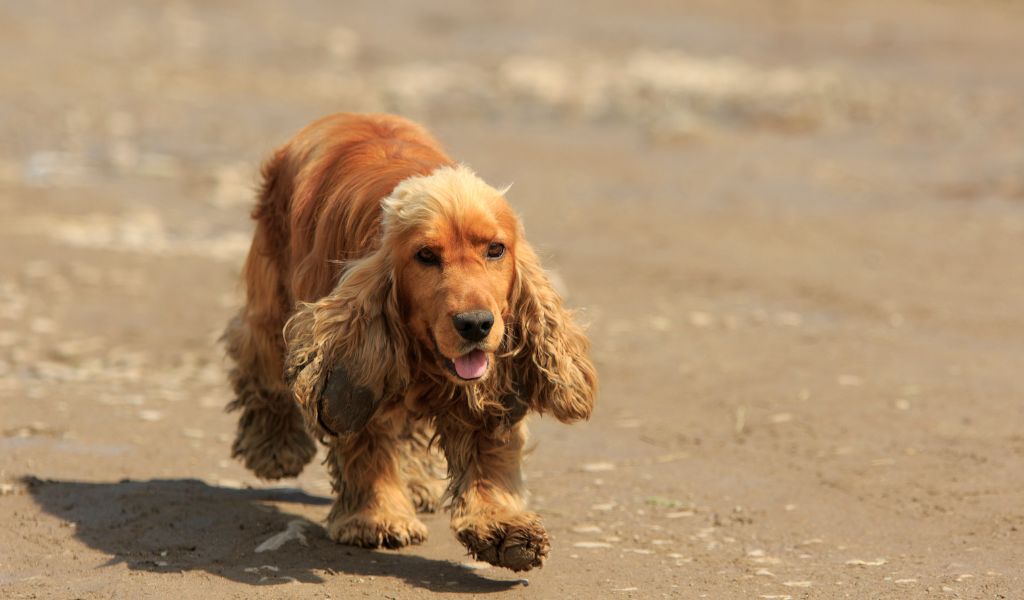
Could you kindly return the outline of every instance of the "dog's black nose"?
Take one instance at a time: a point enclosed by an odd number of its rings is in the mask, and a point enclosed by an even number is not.
[[[459,334],[467,340],[476,342],[485,338],[489,333],[494,323],[494,316],[490,311],[482,310],[478,310],[459,313],[452,317],[454,327]]]

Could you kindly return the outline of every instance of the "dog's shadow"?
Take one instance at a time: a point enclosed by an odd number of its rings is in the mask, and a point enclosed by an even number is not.
[[[489,579],[448,560],[435,560],[400,551],[373,551],[337,545],[327,538],[323,528],[304,516],[282,512],[277,505],[289,504],[300,512],[331,503],[327,498],[312,496],[295,489],[239,489],[211,486],[199,480],[179,479],[101,483],[42,480],[31,477],[23,479],[32,498],[44,511],[74,525],[76,539],[110,556],[109,564],[125,563],[130,569],[163,573],[199,570],[238,582],[253,585],[274,585],[294,580],[313,583],[326,581],[332,574],[400,578],[413,586],[438,591],[475,594],[502,591],[520,584],[520,580]],[[256,554],[256,546],[289,528],[302,530],[307,546],[303,547],[297,539],[290,539],[278,550]]]

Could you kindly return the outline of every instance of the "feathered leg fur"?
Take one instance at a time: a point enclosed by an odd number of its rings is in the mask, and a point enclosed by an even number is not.
[[[458,539],[476,559],[517,571],[528,570],[542,565],[550,547],[547,534],[538,515],[527,510],[520,465],[527,432],[524,422],[490,427],[469,427],[462,420],[444,419],[438,423],[442,444],[449,463],[451,506],[451,525]]]
[[[433,429],[424,421],[420,420],[408,425],[398,441],[400,458],[401,474],[414,505],[419,512],[433,513],[439,509],[446,487],[446,463],[445,458],[436,444],[431,444]]]
[[[398,439],[408,417],[402,410],[393,414],[375,418],[360,432],[331,438],[327,463],[333,482],[336,499],[327,520],[328,535],[338,543],[367,547],[397,548],[422,542],[427,536],[427,528],[416,516],[416,510],[403,481]]]
[[[291,390],[279,382],[268,382],[253,351],[252,331],[237,317],[231,321],[225,334],[228,344],[228,353],[235,363],[229,376],[236,398],[226,406],[228,411],[241,411],[231,456],[241,459],[246,467],[262,478],[271,480],[297,476],[316,453],[316,448],[305,428],[302,415],[292,398]]]

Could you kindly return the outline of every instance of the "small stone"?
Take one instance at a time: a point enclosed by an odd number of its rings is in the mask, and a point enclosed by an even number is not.
[[[470,561],[466,562],[460,563],[460,567],[467,570],[483,570],[491,568],[491,564],[481,561]]]
[[[715,317],[711,314],[699,311],[694,311],[689,314],[690,323],[695,327],[702,328],[707,328],[713,326],[715,323]]]
[[[850,387],[854,387],[863,385],[863,379],[859,376],[847,374],[842,374],[837,377],[837,381],[840,386]]]
[[[665,332],[670,330],[672,326],[672,322],[668,318],[660,316],[655,316],[650,319],[651,328],[657,331]]]
[[[873,560],[853,559],[845,561],[845,565],[856,566],[879,566],[883,565],[887,562],[885,558],[877,558]]]
[[[139,418],[145,421],[152,422],[161,421],[164,417],[164,412],[157,410],[144,410],[139,412]]]
[[[683,503],[674,499],[661,496],[650,496],[644,501],[650,505],[660,507],[675,508],[680,507]]]
[[[255,552],[258,553],[269,551],[276,551],[289,541],[296,540],[301,546],[309,546],[303,530],[309,525],[306,521],[296,519],[287,523],[285,530],[272,536],[264,541],[256,547]],[[273,570],[277,570],[276,566]]]
[[[654,462],[660,464],[674,462],[682,460],[689,458],[689,454],[684,452],[677,452],[673,453],[666,454],[662,455],[659,455],[654,458]]]
[[[31,320],[29,325],[31,332],[41,334],[51,333],[57,328],[53,320],[43,317],[36,317]]]

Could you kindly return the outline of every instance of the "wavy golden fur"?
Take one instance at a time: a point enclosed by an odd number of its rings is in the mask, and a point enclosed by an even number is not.
[[[228,408],[242,411],[233,452],[262,478],[296,476],[315,453],[310,434],[329,446],[327,462],[338,498],[328,518],[328,532],[336,541],[358,545],[396,547],[421,541],[427,534],[414,509],[436,510],[444,488],[438,477],[446,459],[454,533],[476,558],[520,571],[541,565],[548,551],[547,535],[537,515],[526,510],[520,470],[527,412],[549,413],[565,423],[590,418],[596,389],[596,372],[588,356],[588,341],[551,285],[504,196],[465,167],[454,163],[422,127],[395,116],[338,114],[313,123],[275,153],[263,168],[263,186],[253,215],[257,227],[244,271],[247,304],[227,330],[228,350],[236,364],[231,376],[237,396]]]

